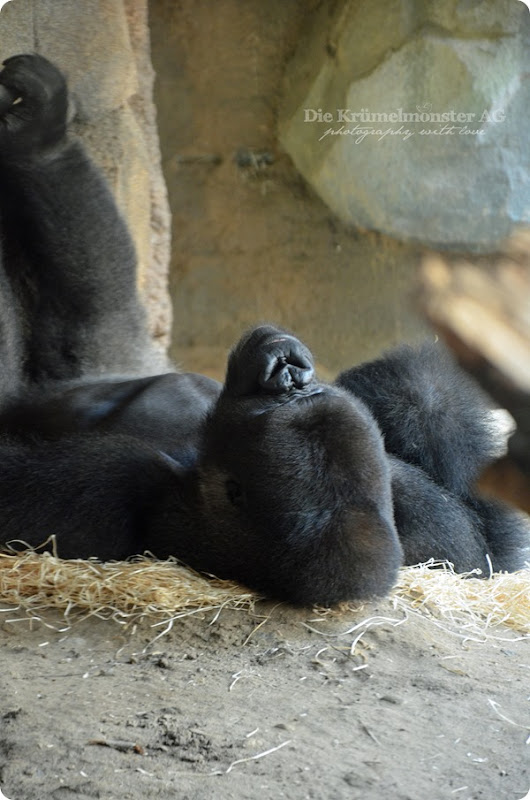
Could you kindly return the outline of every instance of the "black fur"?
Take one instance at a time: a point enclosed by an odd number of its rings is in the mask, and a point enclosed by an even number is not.
[[[430,401],[433,361],[412,354],[389,357],[380,377],[343,376],[335,387],[316,380],[310,351],[290,333],[267,325],[249,331],[231,353],[224,387],[199,375],[169,373],[150,345],[135,287],[135,259],[130,237],[105,184],[80,145],[66,136],[67,91],[62,74],[40,55],[9,58],[0,76],[0,211],[2,246],[0,257],[0,356],[3,366],[0,394],[0,529],[3,543],[22,541],[36,547],[53,534],[61,557],[123,558],[147,550],[162,558],[173,554],[200,570],[241,581],[262,592],[297,603],[328,603],[383,594],[391,588],[404,553],[407,563],[431,557],[452,559],[459,568],[486,568],[485,553],[504,569],[522,564],[525,528],[518,515],[473,496],[469,485],[488,454],[488,425],[475,419],[481,401],[467,393],[457,414],[453,405],[434,430],[424,431],[421,414],[409,415],[403,376],[407,368],[421,408]],[[460,393],[463,381],[455,371],[450,396]],[[383,414],[379,398],[390,397]],[[395,359],[403,359],[396,379]],[[385,451],[380,426],[386,438],[390,456]],[[411,443],[421,443],[419,456]]]
[[[416,348],[401,346],[379,359],[347,370],[338,377],[336,383],[364,401],[376,420],[384,436],[386,450],[391,455],[393,496],[395,519],[404,551],[405,563],[411,564],[434,559],[451,561],[458,572],[466,572],[477,569],[489,575],[488,556],[494,570],[517,570],[530,558],[530,542],[527,519],[521,514],[493,500],[478,497],[473,487],[482,469],[498,454],[499,446],[489,404],[477,386],[457,367],[449,353],[438,343],[431,342]]]

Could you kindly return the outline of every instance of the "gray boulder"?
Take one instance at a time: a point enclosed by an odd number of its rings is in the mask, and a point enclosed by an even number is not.
[[[435,247],[485,251],[495,248],[518,224],[530,223],[530,127],[527,122],[530,105],[530,86],[525,77],[530,71],[530,14],[524,4],[506,0],[484,0],[480,3],[446,0],[420,5],[401,0],[376,4],[366,2],[345,2],[332,18],[316,17],[289,66],[279,126],[281,141],[299,170],[327,204],[344,222]]]

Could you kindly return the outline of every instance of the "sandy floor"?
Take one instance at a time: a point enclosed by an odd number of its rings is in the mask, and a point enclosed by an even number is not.
[[[1,717],[0,740],[0,786],[9,800],[104,798],[110,800],[157,798],[203,799],[300,798],[348,798],[408,800],[523,798],[530,789],[530,640],[516,640],[514,633],[497,628],[496,639],[478,642],[417,615],[407,619],[386,600],[376,606],[332,618],[319,618],[309,612],[261,604],[254,613],[230,611],[193,616],[176,622],[170,632],[153,642],[159,630],[144,624],[135,631],[124,631],[115,621],[87,620],[61,632],[38,622],[30,629],[27,622],[11,622],[18,614],[0,613]],[[376,615],[380,624],[353,626]],[[61,626],[58,617],[46,621]]]

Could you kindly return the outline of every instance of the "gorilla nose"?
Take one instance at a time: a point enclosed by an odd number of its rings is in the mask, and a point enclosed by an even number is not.
[[[290,340],[286,338],[273,339],[269,344],[270,349],[267,353],[262,366],[262,371],[259,377],[259,381],[261,388],[270,393],[281,393],[303,388],[311,382],[314,376],[313,364],[301,353],[296,345],[301,344],[296,340]]]
[[[283,394],[298,389],[303,389],[314,380],[314,368],[312,355],[306,346],[295,337],[283,330],[272,326],[259,326],[245,334],[230,356],[225,387],[229,392],[239,395],[260,393],[275,394]]]

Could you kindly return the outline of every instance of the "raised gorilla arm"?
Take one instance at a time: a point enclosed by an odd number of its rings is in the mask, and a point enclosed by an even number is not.
[[[3,96],[0,100],[0,206],[6,238],[6,266],[11,282],[31,285],[31,293],[23,286],[17,294],[24,295],[29,306],[25,311],[32,319],[25,357],[26,369],[30,380],[66,379],[89,373],[155,371],[159,367],[147,337],[143,313],[136,294],[136,258],[131,239],[105,181],[85,153],[80,143],[66,136],[67,88],[62,74],[42,56],[22,55],[8,59],[0,75]]]

